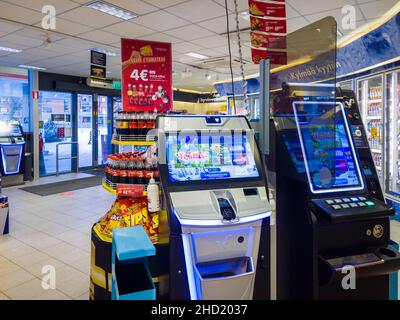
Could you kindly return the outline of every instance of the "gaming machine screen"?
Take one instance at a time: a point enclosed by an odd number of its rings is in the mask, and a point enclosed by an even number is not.
[[[309,103],[305,102],[294,103],[297,126],[300,138],[300,144],[303,155],[306,160],[305,166],[311,187],[311,192],[318,193],[333,189],[337,191],[345,191],[363,189],[363,182],[354,148],[350,136],[350,132],[347,124],[344,119],[345,114],[342,106],[330,103],[324,104],[312,102]]]
[[[166,137],[167,159],[170,182],[183,182],[222,179],[232,179],[255,178],[260,177],[259,171],[256,165],[253,151],[254,147],[248,139],[246,133],[236,134],[231,133],[217,134],[212,134],[208,133],[189,134],[179,133],[175,135],[168,134]]]

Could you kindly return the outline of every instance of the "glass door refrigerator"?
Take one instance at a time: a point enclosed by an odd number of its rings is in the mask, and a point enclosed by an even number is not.
[[[362,118],[364,122],[371,151],[382,187],[383,184],[384,145],[384,109],[383,85],[384,87],[383,79],[383,75],[376,76],[360,80],[357,83],[357,88],[358,100],[361,108]]]
[[[386,73],[385,78],[386,82],[385,97],[386,113],[385,140],[386,147],[385,148],[385,182],[384,186],[386,195],[393,200],[400,201],[400,71],[394,71],[396,72]]]

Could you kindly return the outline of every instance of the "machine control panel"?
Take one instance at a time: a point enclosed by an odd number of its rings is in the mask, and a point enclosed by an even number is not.
[[[325,199],[316,199],[312,200],[313,205],[318,211],[328,215],[333,220],[337,220],[344,221],[349,219],[353,219],[358,216],[360,217],[368,215],[377,216],[383,215],[387,216],[388,208],[386,204],[381,201],[377,199],[365,196],[350,196],[346,197],[341,197]],[[388,209],[394,214],[394,210],[391,208]]]

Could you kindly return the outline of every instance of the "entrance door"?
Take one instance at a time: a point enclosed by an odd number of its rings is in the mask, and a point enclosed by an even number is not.
[[[77,139],[79,146],[79,168],[88,168],[97,167],[105,164],[107,159],[107,155],[111,153],[111,148],[112,126],[110,120],[112,116],[111,103],[111,98],[107,96],[102,96],[87,94],[78,94],[77,99],[78,116],[77,117],[78,122]]]
[[[39,101],[39,176],[51,175],[56,173],[56,159],[57,145],[59,144],[58,148],[59,166],[59,172],[70,172],[72,169],[72,159],[71,161],[73,146],[67,143],[72,141],[73,122],[72,119],[72,93],[41,91]]]
[[[79,168],[90,168],[94,166],[94,151],[93,153],[94,139],[95,135],[93,131],[93,95],[89,94],[77,94],[77,139],[79,146]]]

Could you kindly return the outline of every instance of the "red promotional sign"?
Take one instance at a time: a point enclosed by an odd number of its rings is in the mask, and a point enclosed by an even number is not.
[[[249,0],[248,2],[249,6],[249,13],[254,16],[265,17],[282,18],[286,18],[286,7],[284,1],[280,1],[281,3],[275,2],[277,3],[269,3],[258,1],[253,0]]]
[[[286,36],[280,36],[270,35],[253,32],[251,32],[251,46],[255,48],[286,49]]]
[[[286,34],[287,32],[287,25],[286,20],[264,19],[260,17],[258,17],[250,16],[251,30],[254,31],[273,33]]]
[[[143,185],[136,185],[122,184],[118,184],[117,187],[117,194],[118,196],[137,197],[143,197],[145,189]]]
[[[269,59],[271,64],[274,65],[286,65],[287,63],[287,53],[285,52],[272,51],[268,51],[264,49],[258,49],[252,48],[252,53],[253,63],[258,64],[261,60],[265,59]]]
[[[172,108],[173,97],[172,84],[172,65],[171,44],[151,41],[127,39],[121,39],[122,78],[123,111],[149,111],[166,112]]]

